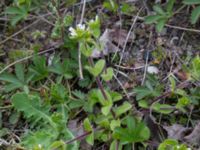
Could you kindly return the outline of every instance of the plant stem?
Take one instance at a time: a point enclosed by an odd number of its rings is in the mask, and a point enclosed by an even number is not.
[[[108,98],[105,91],[103,86],[100,80],[100,79],[98,75],[95,79],[96,79],[96,82],[105,100],[108,100]],[[90,57],[88,58],[89,64],[93,67],[94,67],[94,63],[92,58]],[[116,118],[116,116],[113,110],[112,109],[111,107],[111,113],[114,118]]]
[[[117,139],[116,146],[116,150],[119,150],[119,141]]]
[[[0,109],[6,109],[13,108],[13,105],[6,105],[8,106],[4,106],[0,107]]]
[[[106,94],[102,84],[99,77],[97,77],[99,76],[95,77],[97,85],[98,85],[99,89],[100,89],[103,96],[106,101],[108,98]],[[88,59],[91,66],[94,67],[94,63],[92,58],[90,56]]]
[[[92,131],[87,131],[89,132],[86,132],[81,135],[74,138],[70,140],[65,142],[65,144],[70,144],[74,142],[75,141],[80,140],[84,138],[88,135],[92,133]]]

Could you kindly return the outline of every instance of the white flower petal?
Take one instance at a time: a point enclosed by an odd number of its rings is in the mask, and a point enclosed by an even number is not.
[[[78,28],[81,30],[85,30],[85,24],[78,24],[77,27]]]
[[[69,28],[70,34],[72,37],[73,37],[77,36],[77,33],[75,29],[71,27]]]
[[[92,19],[91,18],[90,23],[94,23],[94,19]]]

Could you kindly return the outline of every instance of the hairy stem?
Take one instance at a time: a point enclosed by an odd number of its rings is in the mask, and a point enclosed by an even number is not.
[[[95,79],[96,79],[96,82],[105,100],[108,100],[108,98],[105,91],[103,86],[100,80],[100,79],[98,75]],[[94,67],[94,63],[92,58],[90,57],[88,58],[89,64],[93,67]],[[111,112],[113,117],[116,118],[116,116],[113,110],[112,109],[111,107]]]

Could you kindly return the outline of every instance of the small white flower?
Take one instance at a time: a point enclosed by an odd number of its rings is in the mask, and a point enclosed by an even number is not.
[[[39,143],[38,146],[41,150],[42,146],[41,143],[40,145]]]
[[[177,149],[181,148],[179,147],[181,146],[176,146]]]
[[[78,23],[77,28],[81,30],[85,30],[85,24],[79,24]]]
[[[71,27],[69,28],[70,34],[72,37],[73,37],[77,36],[77,33],[75,29]]]
[[[193,150],[191,148],[187,148],[187,150]]]
[[[98,15],[97,17],[96,15],[95,19],[96,20],[92,19],[88,22],[91,24],[92,23],[97,23],[99,19]]]
[[[157,67],[153,66],[148,66],[147,68],[147,72],[151,74],[158,74],[159,71]]]
[[[95,21],[98,21],[99,19],[98,15],[95,16]]]
[[[89,23],[94,23],[94,19],[91,19]]]

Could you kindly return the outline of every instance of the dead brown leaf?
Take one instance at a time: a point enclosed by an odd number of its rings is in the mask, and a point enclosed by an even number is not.
[[[169,138],[179,140],[183,140],[183,138],[186,134],[187,133],[192,129],[188,128],[187,128],[179,124],[174,124],[171,126],[163,126],[163,128],[167,131],[168,137]]]
[[[127,42],[132,42],[134,40],[135,36],[133,33],[130,35],[128,39],[127,38],[128,32],[126,30],[122,29],[119,29],[116,28],[112,29],[106,29],[100,38],[99,41],[102,45],[102,52],[105,56],[109,54],[110,53],[115,53],[121,50],[124,45],[127,39]],[[93,58],[97,58],[101,57],[101,50],[95,49],[94,49],[92,54],[91,57]]]
[[[190,144],[193,145],[200,146],[200,121],[195,127],[193,131],[188,135],[184,137],[184,141],[185,141]]]

